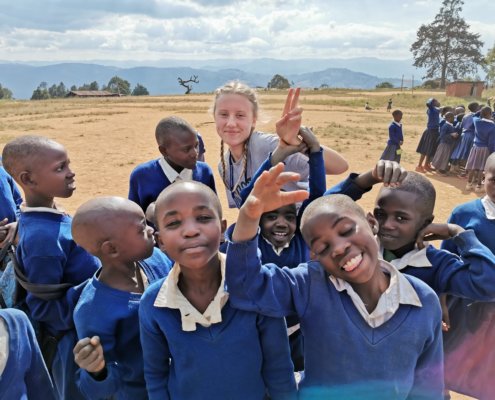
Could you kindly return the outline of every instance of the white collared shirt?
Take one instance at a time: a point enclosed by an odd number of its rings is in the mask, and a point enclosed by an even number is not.
[[[290,243],[294,235],[293,235],[285,245],[281,247],[276,247],[267,239],[262,235],[260,235],[272,248],[275,253],[276,253],[279,257],[281,253],[285,248],[289,248],[290,247]]]
[[[178,263],[175,263],[160,289],[154,303],[154,307],[164,307],[179,310],[181,315],[182,331],[196,331],[196,323],[204,327],[208,327],[215,323],[222,322],[221,310],[228,300],[228,293],[224,290],[225,280],[225,262],[226,258],[225,254],[219,254],[221,273],[221,282],[218,290],[214,298],[207,308],[204,313],[200,313],[181,292],[178,286],[178,282],[180,273],[180,267]]]
[[[56,204],[55,203],[55,208],[45,207],[27,207],[24,201],[20,206],[21,213],[22,212],[46,212],[61,215],[66,215],[66,214],[65,210],[60,207]]]
[[[486,218],[490,220],[494,220],[495,218],[495,204],[486,194],[481,200],[481,202],[485,210]]]
[[[425,246],[422,250],[418,249],[416,245],[414,249],[410,251],[401,257],[388,262],[393,265],[396,269],[400,271],[408,266],[420,268],[427,267],[433,267],[426,255],[426,250],[431,244],[428,242],[424,242]],[[383,254],[384,250],[382,246],[380,246],[379,257],[381,259],[383,259]]]
[[[190,169],[185,168],[179,173],[173,168],[170,165],[165,159],[163,156],[159,161],[159,164],[168,180],[172,183],[176,181],[177,180],[192,180],[192,172],[194,172]]]
[[[493,119],[482,118],[481,120],[486,122],[493,123],[491,124],[495,123],[495,121],[491,120]]]
[[[397,126],[402,127],[402,123],[397,122],[394,120],[391,122],[397,125]]]
[[[401,304],[408,304],[419,307],[423,306],[415,290],[410,282],[394,267],[389,263],[383,260],[379,260],[380,268],[385,272],[390,275],[390,280],[389,287],[382,294],[375,309],[370,314],[367,310],[365,304],[349,283],[342,279],[331,276],[328,277],[338,292],[346,291],[359,313],[370,327],[375,328],[380,326],[391,319]]]

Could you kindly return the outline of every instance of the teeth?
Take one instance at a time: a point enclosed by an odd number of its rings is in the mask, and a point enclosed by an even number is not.
[[[359,265],[362,260],[362,256],[360,253],[359,255],[355,257],[350,260],[343,266],[341,268],[347,272],[351,272],[353,270]]]
[[[274,235],[276,236],[283,237],[287,236],[287,233],[279,233],[275,232]]]

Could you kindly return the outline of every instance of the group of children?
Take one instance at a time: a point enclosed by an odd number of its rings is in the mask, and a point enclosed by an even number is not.
[[[160,121],[154,133],[161,157],[136,167],[130,177],[129,198],[99,197],[80,205],[72,219],[54,200],[71,196],[76,187],[67,152],[61,144],[40,136],[22,136],[6,144],[3,151],[2,194],[10,211],[0,225],[1,239],[12,241],[13,232],[19,231],[15,261],[16,278],[28,294],[22,304],[35,328],[40,348],[23,313],[7,309],[0,311],[0,347],[0,367],[16,378],[0,379],[0,398],[117,399],[363,399],[443,399],[444,380],[441,293],[477,301],[495,300],[495,251],[489,231],[495,211],[495,155],[489,156],[485,170],[486,197],[447,224],[433,224],[435,189],[425,176],[405,171],[397,162],[382,159],[368,172],[352,175],[326,191],[325,174],[345,172],[348,163],[334,151],[323,147],[311,130],[302,126],[297,91],[290,91],[274,137],[255,131],[258,103],[253,89],[234,81],[217,90],[213,112],[222,147],[219,169],[231,205],[240,207],[237,223],[227,229],[210,166],[198,160],[198,135],[186,121],[174,116]],[[354,202],[378,183],[383,183],[372,213],[367,214]],[[490,393],[494,385],[475,377],[480,394]],[[426,242],[431,239],[444,239],[446,249],[437,249]],[[11,367],[14,354],[30,361]],[[24,191],[24,203],[20,205],[20,195],[10,175]],[[401,114],[394,112],[394,122],[400,127]]]

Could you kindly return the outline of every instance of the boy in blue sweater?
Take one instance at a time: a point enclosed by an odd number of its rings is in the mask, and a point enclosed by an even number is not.
[[[262,265],[257,253],[257,233],[260,216],[271,209],[306,197],[308,193],[301,191],[286,193],[279,191],[283,184],[298,178],[297,174],[281,174],[284,165],[280,164],[262,174],[242,208],[227,253],[227,284],[232,304],[236,307],[276,317],[297,313],[305,340],[305,377],[300,386],[300,398],[315,399],[407,399],[411,398],[442,399],[443,378],[441,332],[441,311],[437,296],[428,286],[413,277],[401,274],[387,262],[377,259],[378,249],[370,224],[376,229],[377,223],[372,216],[368,221],[362,209],[347,196],[340,195],[323,197],[315,200],[305,210],[301,223],[302,233],[311,251],[313,260],[294,269],[280,268],[272,264]]]
[[[239,311],[231,307],[228,294],[225,289],[225,256],[219,253],[218,248],[225,228],[219,199],[212,190],[201,183],[191,181],[176,183],[165,189],[156,201],[155,218],[159,228],[157,237],[160,247],[176,262],[167,278],[154,283],[145,291],[140,306],[141,340],[144,358],[144,371],[149,399],[186,399],[190,400],[244,399],[263,400],[267,394],[273,399],[295,398],[295,384],[284,320],[265,317],[252,312]]]
[[[138,205],[129,200],[117,197],[102,197],[88,201],[79,208],[74,216],[72,230],[74,240],[87,251],[100,259],[102,266],[90,280],[82,292],[74,312],[74,322],[80,340],[74,350],[76,363],[83,369],[80,376],[80,389],[88,399],[105,398],[145,400],[147,396],[144,378],[142,351],[139,336],[139,324],[138,309],[141,296],[147,286],[157,280],[166,276],[171,267],[172,262],[158,249],[154,246],[153,228],[147,226],[144,214]],[[99,361],[95,366],[95,358]]]
[[[70,160],[64,147],[55,141],[39,136],[22,136],[6,144],[3,151],[3,161],[5,169],[23,189],[25,196],[25,204],[21,209],[19,221],[19,242],[17,248],[17,257],[20,267],[16,274],[18,280],[27,292],[26,303],[32,320],[39,325],[42,335],[40,343],[47,365],[52,374],[54,384],[61,399],[75,399],[82,398],[75,381],[77,368],[72,353],[76,338],[73,320],[73,310],[84,285],[80,285],[93,275],[99,265],[99,261],[76,244],[72,239],[71,228],[72,218],[63,211],[54,201],[54,197],[69,198],[76,188],[74,179],[75,175],[69,167]]]
[[[0,309],[0,399],[57,400],[51,379],[46,367],[31,324],[24,313],[15,309]]]
[[[172,116],[161,120],[156,127],[155,136],[158,147],[162,157],[139,165],[131,172],[128,198],[136,203],[146,212],[149,205],[154,202],[163,189],[175,181],[180,180],[195,180],[205,184],[216,192],[212,169],[205,163],[198,160],[198,138],[195,130],[184,120],[176,116]]]
[[[16,222],[20,213],[20,206],[22,202],[22,197],[20,192],[12,177],[6,172],[3,166],[0,166],[0,248],[2,248],[5,243],[14,241],[14,234],[16,227]]]

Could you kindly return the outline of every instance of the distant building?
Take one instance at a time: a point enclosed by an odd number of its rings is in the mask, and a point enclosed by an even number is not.
[[[74,91],[70,91],[67,95],[66,97],[120,97],[120,94],[107,91],[93,90],[95,91],[87,90],[78,90]]]
[[[453,97],[473,97],[480,98],[485,87],[485,81],[455,81],[446,85],[446,95]]]

